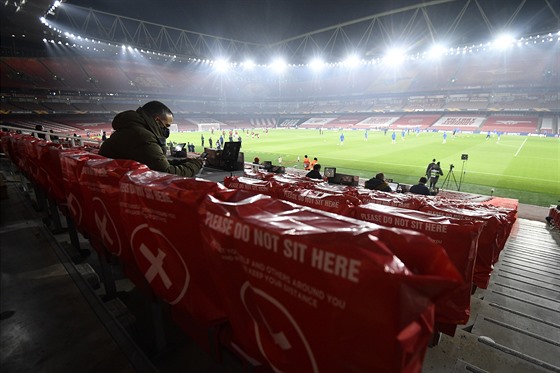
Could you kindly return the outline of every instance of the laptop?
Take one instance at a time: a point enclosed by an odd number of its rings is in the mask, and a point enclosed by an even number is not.
[[[187,144],[185,143],[180,143],[176,145],[172,154],[175,157],[186,157],[186,153],[185,149]]]

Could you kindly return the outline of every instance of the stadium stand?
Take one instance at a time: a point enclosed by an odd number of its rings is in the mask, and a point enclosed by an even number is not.
[[[19,113],[26,111],[17,106],[10,103],[10,102],[3,101],[1,102],[0,103],[0,111],[2,114]]]
[[[450,111],[457,111],[480,110],[484,110],[488,104],[488,100],[482,99],[478,97],[471,97],[467,94],[448,95],[445,105],[442,107]]]
[[[50,102],[43,102],[42,105],[43,106],[49,110],[52,111],[53,114],[59,112],[66,113],[74,111],[77,111],[77,109],[74,105],[69,102],[52,102],[48,101]]]
[[[405,106],[406,102],[404,98],[398,97],[394,97],[390,98],[376,98],[373,103],[371,110],[374,112],[384,112],[401,111],[404,106]]]
[[[179,116],[178,116],[174,119],[177,123],[178,127],[178,131],[198,131],[200,122]],[[202,122],[202,124],[209,124],[206,122]],[[215,123],[210,120],[209,119],[210,123]],[[215,128],[219,128],[217,124]],[[207,128],[204,129],[207,130]]]
[[[521,87],[530,87],[534,82],[542,79],[542,73],[547,65],[548,57],[542,58],[529,55],[517,54],[512,54],[511,58],[507,58],[507,62],[497,59],[491,61],[475,58],[468,58],[462,59],[455,76],[455,85],[464,89],[477,86],[487,88],[498,87],[505,85]],[[533,68],[528,71],[524,69],[529,65],[533,65]]]
[[[462,131],[473,132],[478,131],[483,123],[486,121],[486,116],[478,115],[469,115],[444,115],[432,125],[432,129],[451,131],[457,129]]]
[[[450,58],[449,63],[442,64],[435,61],[420,63],[413,63],[409,69],[417,72],[409,88],[411,92],[415,92],[438,91],[447,90],[453,87],[453,81],[455,73],[457,69],[458,58],[453,56],[447,56]]]
[[[480,128],[483,131],[495,131],[509,133],[537,133],[538,117],[534,116],[516,116],[512,115],[508,116],[500,115],[491,115]]]
[[[66,87],[64,83],[58,76],[51,73],[38,59],[32,58],[13,58],[7,57],[2,60],[9,69],[8,78],[7,84],[10,85],[20,86],[21,81],[27,81],[32,84],[28,88],[41,89],[45,89],[49,90],[54,89],[60,89]],[[4,86],[4,80],[2,82]]]
[[[385,128],[390,126],[399,119],[399,116],[372,116],[367,118],[366,118],[354,126],[356,128],[369,128],[373,129],[378,128]]]
[[[48,114],[49,110],[44,106],[41,103],[37,98],[33,99],[24,99],[16,101],[12,101],[11,104],[19,108],[19,110],[14,112],[22,112],[31,113],[31,112],[39,114]]]
[[[285,119],[282,119],[279,121],[278,128],[297,128],[300,122],[300,119],[296,118],[289,118]]]
[[[276,119],[272,118],[251,118],[249,121],[251,127],[254,128],[274,128],[276,125]],[[233,123],[228,123],[229,126],[233,125],[231,124]],[[233,128],[237,128],[239,127],[235,127]]]
[[[103,101],[102,106],[107,112],[117,113],[128,110],[135,110],[142,105],[138,102],[104,102]]]
[[[343,105],[340,111],[342,112],[355,113],[367,112],[371,112],[372,102],[373,101],[367,100],[358,100],[360,101],[344,102],[342,103]]]
[[[168,84],[163,82],[162,77],[158,74],[156,69],[150,69],[148,65],[142,62],[128,61],[122,70],[124,74],[131,83],[130,84],[136,87],[140,92],[152,92],[156,93],[164,91],[168,88]]]
[[[407,112],[410,111],[436,111],[442,108],[445,103],[445,98],[442,94],[438,96],[413,96],[408,98],[408,101],[404,107],[403,110]]]
[[[344,115],[346,116],[341,116],[336,119],[324,124],[322,127],[326,129],[331,128],[349,128],[353,127],[359,123],[360,123],[367,118],[364,116],[360,116]]]
[[[322,128],[327,125],[331,122],[337,119],[336,115],[329,117],[313,117],[306,120],[298,126],[300,127],[298,128]]]
[[[87,80],[90,78],[82,68],[80,64],[80,58],[64,57],[51,57],[49,58],[40,58],[41,63],[51,72],[64,82],[66,89],[77,90],[85,90],[90,87],[91,83]]]
[[[72,99],[71,101],[73,106],[80,112],[85,114],[86,113],[109,113],[109,110],[102,105],[100,101],[92,102],[86,101],[82,99]]]
[[[88,81],[91,85],[90,90],[101,92],[115,93],[116,92],[124,92],[135,93],[139,91],[134,85],[134,84],[124,73],[119,65],[112,64],[111,61],[101,59],[97,61],[93,61],[83,58],[79,59],[80,64],[88,76]]]
[[[410,114],[404,116],[393,122],[390,126],[390,128],[404,128],[411,129],[416,128],[421,129],[426,129],[436,122],[442,115],[420,115]]]

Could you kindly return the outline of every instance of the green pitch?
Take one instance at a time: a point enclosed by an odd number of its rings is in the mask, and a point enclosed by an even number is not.
[[[450,131],[444,144],[443,133],[420,132],[418,136],[412,131],[403,137],[400,132],[396,132],[396,144],[392,143],[391,132],[369,131],[367,141],[364,130],[344,130],[344,144],[340,145],[340,130],[324,130],[322,135],[318,130],[294,130],[272,129],[267,133],[258,129],[259,139],[242,133],[242,150],[248,163],[258,156],[261,161],[270,160],[277,166],[279,156],[286,167],[303,168],[301,163],[306,153],[310,158],[317,157],[322,167],[336,167],[338,172],[369,178],[381,171],[396,182],[413,184],[424,174],[427,164],[434,158],[440,161],[444,173],[437,186],[449,189],[487,195],[492,193],[496,196],[518,199],[522,203],[546,206],[557,203],[560,198],[560,139],[509,135],[496,136],[486,139],[486,134],[459,134],[453,137]],[[170,140],[176,142],[193,142],[197,151],[201,151],[201,132],[172,134]],[[219,133],[204,132],[207,147],[210,136],[215,141],[219,138]],[[462,154],[468,154],[468,160],[464,162],[460,159]],[[448,175],[453,163],[453,173]]]

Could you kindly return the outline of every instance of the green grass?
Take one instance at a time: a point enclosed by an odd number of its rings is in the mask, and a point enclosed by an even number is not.
[[[400,132],[397,132],[397,144],[391,144],[391,132],[369,131],[366,143],[363,130],[344,131],[345,141],[343,146],[339,145],[340,130],[326,130],[322,136],[318,130],[288,130],[276,129],[266,134],[260,131],[260,139],[252,139],[247,134],[243,135],[243,151],[247,162],[258,156],[262,161],[270,160],[277,164],[278,157],[282,157],[284,166],[302,168],[297,162],[298,155],[302,161],[305,154],[312,158],[317,157],[322,167],[336,167],[338,172],[369,178],[379,172],[384,172],[386,177],[402,183],[414,183],[424,174],[427,164],[434,158],[441,162],[444,173],[439,182],[440,187],[450,169],[450,164],[454,164],[454,173],[450,175],[447,189],[456,190],[455,180],[461,187],[461,191],[489,195],[494,187],[494,195],[517,199],[522,203],[544,206],[557,203],[560,198],[560,140],[556,138],[530,137],[510,135],[502,135],[499,141],[495,136],[487,140],[485,134],[461,134],[455,137],[448,133],[447,142],[443,144],[442,133],[420,133],[418,137],[412,132],[402,140]],[[200,133],[171,134],[170,141],[193,142],[200,152]],[[469,160],[463,163],[460,154],[468,154]],[[210,132],[204,132],[206,140],[210,137]],[[220,136],[213,135],[214,141]]]

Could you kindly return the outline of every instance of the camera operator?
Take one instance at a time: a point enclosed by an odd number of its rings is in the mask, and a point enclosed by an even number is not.
[[[439,179],[439,177],[443,175],[443,172],[440,165],[440,162],[437,162],[436,165],[432,166],[430,170],[430,190],[434,191],[437,183]],[[453,167],[453,165],[452,164],[451,167],[451,171]]]

